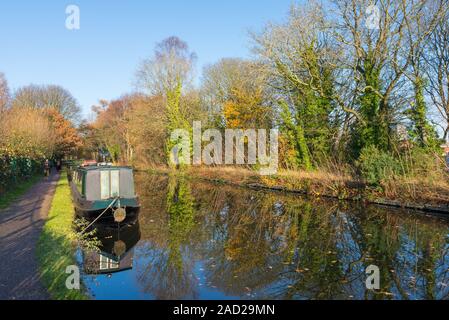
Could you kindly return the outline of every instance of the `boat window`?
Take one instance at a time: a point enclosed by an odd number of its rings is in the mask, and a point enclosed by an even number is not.
[[[100,175],[101,185],[101,199],[108,199],[118,197],[120,194],[120,171],[118,170],[107,171],[105,170],[106,171],[101,171]]]
[[[80,194],[83,194],[82,185],[82,174],[81,174],[78,172],[76,172],[75,175],[75,182],[77,189]]]
[[[105,256],[100,254],[100,270],[104,270],[117,269],[119,268],[119,264],[118,261],[111,259]]]
[[[108,171],[102,171],[100,172],[100,176],[101,184],[100,182],[101,188],[101,199],[109,199],[110,197],[110,172]]]
[[[117,171],[111,171],[111,175],[110,179],[111,183],[111,197],[115,197],[119,196],[119,191],[120,185],[119,181],[120,171],[116,170]]]

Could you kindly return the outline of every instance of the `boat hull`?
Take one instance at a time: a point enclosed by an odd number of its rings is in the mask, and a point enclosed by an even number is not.
[[[108,223],[106,224],[116,223],[114,219],[113,213],[115,209],[108,208],[110,209],[105,208],[93,210],[88,210],[75,207],[75,213],[78,218],[83,218],[88,221],[93,221],[101,215],[101,217],[97,220],[99,224],[100,223]],[[126,216],[125,220],[121,223],[125,224],[128,223],[134,223],[138,220],[138,216],[140,211],[140,207],[125,207],[126,212]]]

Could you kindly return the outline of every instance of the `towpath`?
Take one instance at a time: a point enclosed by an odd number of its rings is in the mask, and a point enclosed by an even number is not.
[[[40,280],[36,255],[36,246],[42,229],[49,210],[59,176],[58,174],[54,174],[47,178],[44,178],[30,189],[27,193],[22,196],[13,204],[9,207],[0,211],[0,300],[40,300],[49,299],[49,295]]]

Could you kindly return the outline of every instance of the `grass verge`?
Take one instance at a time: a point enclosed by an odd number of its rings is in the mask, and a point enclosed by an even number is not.
[[[75,252],[76,247],[74,244],[75,235],[72,228],[74,215],[74,209],[72,203],[70,189],[67,178],[67,174],[63,172],[58,182],[47,221],[44,227],[38,242],[37,251],[39,266],[39,270],[44,284],[53,299],[60,300],[85,300],[89,298],[83,287],[79,290],[71,290],[67,289],[65,283],[68,276],[65,272],[67,266],[76,265]]]
[[[6,208],[10,205],[21,196],[24,194],[43,177],[39,175],[36,175],[25,181],[20,183],[13,188],[12,190],[8,191],[4,194],[1,195],[0,200],[0,209],[2,209]]]

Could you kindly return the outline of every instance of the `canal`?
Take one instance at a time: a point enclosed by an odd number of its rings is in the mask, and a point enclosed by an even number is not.
[[[263,192],[203,182],[186,178],[144,174],[137,174],[136,185],[142,206],[138,224],[118,230],[99,228],[97,236],[102,242],[101,254],[79,251],[78,260],[84,271],[83,280],[93,298],[98,299],[447,299],[449,295],[449,222],[443,219],[407,211],[346,203],[272,192]],[[366,289],[366,268],[371,265],[378,266],[380,273],[380,290],[374,291]]]

